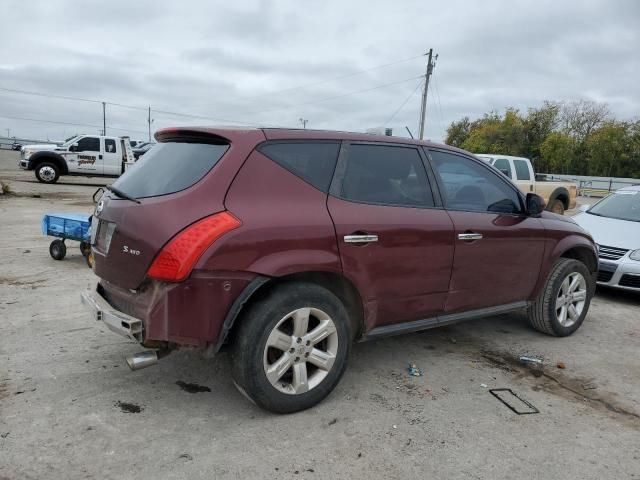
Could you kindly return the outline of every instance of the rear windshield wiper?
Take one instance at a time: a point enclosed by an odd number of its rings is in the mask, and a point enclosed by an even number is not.
[[[126,199],[134,202],[138,204],[142,203],[137,199],[129,195],[117,188],[111,185],[106,185],[105,188],[112,192],[117,196],[123,199]]]

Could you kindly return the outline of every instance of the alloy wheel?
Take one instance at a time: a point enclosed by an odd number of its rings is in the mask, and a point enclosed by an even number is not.
[[[569,327],[576,323],[580,317],[584,308],[587,297],[587,290],[586,281],[582,274],[577,272],[573,272],[568,274],[562,283],[555,304],[556,315],[559,322],[563,327]]]
[[[316,308],[299,308],[284,316],[276,325],[268,336],[264,351],[263,361],[264,371],[268,380],[274,388],[283,393],[294,395],[305,393],[319,385],[332,369],[339,348],[338,335],[334,322],[326,312]]]

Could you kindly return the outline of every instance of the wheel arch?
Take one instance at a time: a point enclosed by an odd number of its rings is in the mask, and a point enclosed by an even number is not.
[[[569,209],[569,202],[570,198],[569,191],[564,187],[557,187],[552,193],[549,197],[549,200],[547,204],[547,208],[551,208],[551,206],[556,199],[562,201],[565,210]]]
[[[352,335],[354,339],[361,337],[364,324],[364,307],[360,293],[351,281],[339,273],[323,271],[303,271],[282,276],[274,277],[258,276],[248,285],[232,306],[226,316],[215,348],[215,352],[219,351],[225,343],[232,342],[238,326],[237,320],[248,307],[265,296],[276,287],[288,283],[305,282],[315,284],[325,288],[338,297],[345,307],[351,325]]]
[[[60,155],[54,152],[44,151],[46,152],[38,152],[32,155],[29,160],[29,170],[34,170],[42,163],[46,162],[50,162],[56,165],[59,169],[61,174],[68,174],[68,167],[66,162],[64,158]]]

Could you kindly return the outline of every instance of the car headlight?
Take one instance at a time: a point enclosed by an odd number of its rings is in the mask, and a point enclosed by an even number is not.
[[[640,261],[640,249],[638,249],[633,251],[632,251],[629,257],[631,259],[636,261]]]

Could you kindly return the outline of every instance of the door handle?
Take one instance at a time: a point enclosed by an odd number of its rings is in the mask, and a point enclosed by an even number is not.
[[[378,235],[360,234],[358,235],[347,235],[343,236],[345,243],[362,243],[362,244],[366,243],[377,242],[378,240]]]
[[[104,158],[103,157],[103,155],[101,154],[97,157],[100,159]]]
[[[469,232],[464,232],[466,233],[462,233],[458,234],[458,239],[461,240],[466,241],[470,241],[479,240],[483,238],[483,236],[481,233]]]

